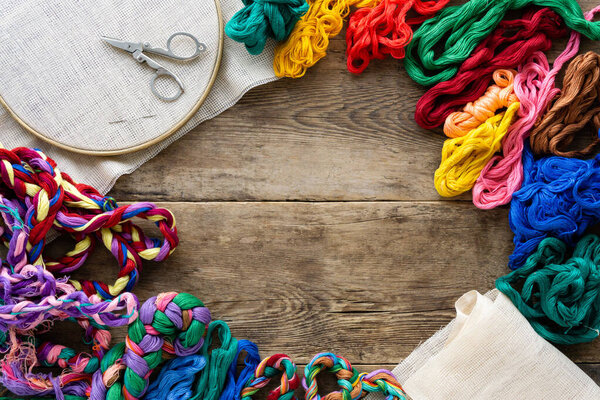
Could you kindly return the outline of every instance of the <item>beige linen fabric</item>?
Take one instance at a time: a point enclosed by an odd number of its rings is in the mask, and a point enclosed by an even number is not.
[[[456,303],[457,316],[451,323],[420,346],[393,370],[409,396],[414,400],[490,399],[563,400],[600,400],[600,387],[561,352],[539,336],[506,296],[495,290],[484,295],[471,291],[462,296]],[[371,400],[376,398],[381,396],[372,396]]]
[[[0,15],[0,92],[14,106],[27,114],[35,127],[79,146],[99,145],[105,148],[142,142],[186,113],[204,89],[210,74],[209,67],[214,61],[217,30],[216,10],[213,0],[186,1],[176,0],[135,0],[126,2],[114,0],[81,1],[77,0],[6,0]],[[221,66],[215,83],[200,111],[177,133],[158,145],[132,154],[110,157],[85,156],[58,149],[35,137],[19,126],[4,109],[0,108],[0,143],[7,148],[23,146],[40,148],[57,161],[61,170],[68,172],[77,180],[94,186],[106,194],[119,176],[132,172],[171,143],[205,120],[212,118],[233,105],[249,89],[276,79],[272,68],[273,43],[269,44],[260,56],[249,56],[244,46],[225,37]],[[177,63],[158,56],[154,58],[180,76],[187,89],[184,95],[175,102],[165,103],[155,98],[148,85],[153,71],[145,65],[137,64],[128,54],[110,47],[99,40],[99,34],[134,40],[147,40],[156,46],[164,46],[168,37],[176,31],[190,31],[209,46],[206,57],[187,63]],[[243,6],[241,0],[221,0],[224,23]],[[43,52],[33,61],[24,56],[36,51]],[[64,66],[59,63],[72,58],[72,65]],[[24,74],[32,77],[30,82],[22,78]]]

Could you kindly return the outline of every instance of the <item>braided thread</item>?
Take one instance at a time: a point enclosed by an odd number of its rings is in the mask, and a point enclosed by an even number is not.
[[[112,286],[96,281],[71,281],[75,288],[82,289],[87,295],[98,294],[104,298],[112,298],[124,291],[130,291],[138,280],[142,259],[161,261],[167,258],[178,244],[175,220],[171,212],[149,203],[138,203],[119,207],[112,198],[102,196],[92,187],[74,182],[68,175],[59,171],[55,162],[40,151],[26,148],[18,148],[10,150],[0,148],[0,178],[6,193],[10,191],[12,206],[22,217],[28,230],[27,254],[30,264],[44,266],[48,271],[56,273],[69,273],[79,268],[93,251],[95,240],[101,240],[117,259],[120,269],[116,283]],[[51,229],[72,235],[76,243],[73,249],[56,260],[44,259],[43,252],[47,237]],[[146,219],[155,223],[164,237],[163,241],[146,237],[141,229],[130,221],[136,217]],[[1,238],[6,242],[11,240],[8,232]]]
[[[300,380],[296,372],[297,368],[291,358],[284,354],[276,354],[262,360],[256,368],[253,374],[246,382],[241,391],[241,399],[246,399],[250,400],[260,389],[264,387],[275,377],[281,375],[280,381],[280,385],[276,388],[270,391],[267,397],[268,400],[296,400],[295,391],[300,386]]]
[[[362,388],[359,373],[354,369],[349,361],[332,353],[319,353],[305,366],[304,377],[302,384],[306,392],[305,397],[306,400],[351,400],[360,398],[362,394]],[[323,371],[334,373],[337,377],[340,390],[328,394],[322,397],[318,392],[317,375]]]
[[[536,252],[531,254],[523,266],[517,270],[497,280],[496,287],[505,294],[529,321],[536,332],[546,339],[557,344],[573,344],[591,341],[600,335],[600,237],[593,235],[588,235],[579,240],[570,258],[568,252],[568,246],[557,238],[547,238],[540,242]]]
[[[367,394],[380,392],[382,395],[386,396],[386,400],[407,400],[406,394],[394,375],[390,372],[383,369],[379,369],[368,374],[363,372],[359,377],[362,386],[363,394],[367,393]]]

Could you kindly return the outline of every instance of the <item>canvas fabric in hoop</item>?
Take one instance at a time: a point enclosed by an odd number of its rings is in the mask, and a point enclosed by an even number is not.
[[[224,37],[223,53],[219,70],[215,82],[206,99],[196,114],[176,133],[157,144],[143,150],[121,156],[97,157],[70,152],[51,145],[29,133],[10,117],[7,111],[0,107],[0,141],[5,147],[10,148],[21,146],[39,148],[55,160],[66,170],[72,171],[71,175],[74,179],[85,182],[95,187],[103,194],[107,193],[119,176],[131,173],[176,140],[207,119],[211,119],[236,103],[251,88],[276,80],[272,67],[274,42],[269,41],[266,50],[259,56],[250,56],[243,45]],[[144,79],[139,82],[140,90],[147,91],[148,98],[153,97],[148,86],[152,70],[143,65],[137,66],[133,59],[120,51],[114,49],[115,55],[122,56],[126,66],[133,68],[140,68]],[[220,0],[224,25],[244,5],[240,0]],[[0,23],[0,37],[4,39],[11,34],[5,30],[5,26]],[[26,3],[36,4],[35,0],[9,0],[13,3]],[[118,103],[114,106],[127,109],[127,103]],[[189,83],[182,75],[183,82],[189,87]],[[7,15],[3,12],[0,16],[0,21]],[[201,25],[201,20],[197,20],[193,25]],[[171,60],[163,62],[171,67]],[[115,7],[123,2],[114,1]],[[155,45],[163,45],[159,39]],[[152,0],[144,3],[157,3]],[[199,35],[199,40],[204,40]]]
[[[488,400],[504,398],[524,398],[534,400],[590,400],[600,398],[600,387],[576,365],[557,349],[539,336],[506,296],[494,290],[482,295],[475,291],[468,292],[456,302],[457,316],[453,321],[417,348],[392,371],[412,400],[461,399],[471,399]],[[383,400],[384,396],[373,394],[368,396],[367,400]]]
[[[64,146],[73,151],[99,153],[124,152],[141,147],[165,137],[184,124],[198,108],[213,84],[222,51],[222,23],[218,0],[206,0],[182,3],[177,0],[137,0],[125,2],[99,0],[92,3],[73,0],[7,0],[0,18],[0,74],[3,78],[0,87],[2,103],[20,123],[33,133],[58,146]],[[133,42],[149,42],[153,47],[166,48],[168,39],[176,32],[189,32],[207,46],[207,50],[194,60],[178,61],[148,53],[150,57],[178,76],[185,86],[185,92],[176,101],[166,102],[153,94],[149,87],[155,72],[146,63],[137,63],[129,53],[114,48],[100,39],[102,35]],[[191,40],[181,36],[172,41],[172,49],[178,54],[190,54]],[[174,82],[162,77],[156,81],[159,92],[168,98],[176,93]]]

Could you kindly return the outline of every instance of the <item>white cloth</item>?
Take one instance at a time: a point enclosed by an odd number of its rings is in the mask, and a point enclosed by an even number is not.
[[[393,370],[408,395],[414,400],[490,399],[567,400],[596,400],[600,398],[600,387],[569,359],[535,332],[527,321],[506,296],[495,290],[484,295],[471,291],[462,296],[456,303],[457,316],[451,323],[420,346]],[[383,397],[372,395],[371,400]]]
[[[34,126],[58,139],[66,134],[70,143],[84,146],[89,143],[106,148],[121,144],[137,144],[163,130],[186,113],[205,88],[214,56],[217,31],[216,8],[213,0],[202,0],[183,3],[179,0],[133,0],[129,2],[110,0],[83,2],[76,0],[8,0],[3,3],[0,15],[0,70],[2,74],[0,92],[10,105],[25,113]],[[89,184],[106,194],[119,176],[132,172],[167,146],[203,121],[214,117],[236,103],[248,89],[276,79],[272,68],[273,42],[269,44],[260,56],[250,56],[243,45],[225,37],[221,66],[216,80],[205,102],[196,115],[180,130],[168,139],[150,148],[135,153],[111,157],[92,157],[61,150],[37,138],[21,127],[0,106],[0,143],[7,148],[22,146],[39,148],[56,160],[60,168],[78,181]],[[161,102],[150,91],[149,84],[153,70],[134,61],[128,54],[104,44],[99,38],[100,34],[131,40],[147,40],[154,46],[163,47],[171,33],[188,30],[209,46],[206,55],[195,61],[178,63],[158,56],[153,58],[180,76],[187,90],[181,98],[171,103]],[[221,0],[224,22],[228,21],[243,5],[242,0]],[[22,54],[35,54],[31,51],[42,51],[35,60],[29,60]],[[65,67],[58,64],[71,57],[73,65]],[[32,77],[31,82],[26,82],[23,75]]]

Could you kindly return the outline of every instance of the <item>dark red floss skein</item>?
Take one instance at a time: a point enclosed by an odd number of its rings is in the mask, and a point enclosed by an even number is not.
[[[347,48],[346,52],[348,70],[353,73],[362,73],[373,59],[383,59],[388,54],[397,59],[405,58],[405,48],[413,37],[413,27],[420,24],[445,6],[450,0],[383,0],[377,6],[360,8],[354,12],[349,21],[346,36]],[[418,15],[412,18],[407,18],[407,15],[412,8]]]
[[[489,86],[494,71],[498,69],[514,69],[521,65],[536,51],[547,51],[552,46],[552,40],[565,36],[568,32],[561,18],[553,11],[548,8],[543,8],[536,11],[531,10],[525,13],[522,19],[508,20],[502,21],[493,33],[477,46],[469,58],[462,64],[457,73],[452,79],[439,83],[428,90],[417,102],[415,114],[415,120],[422,127],[426,129],[433,129],[443,124],[447,116],[453,112],[458,110],[466,104],[481,97]]]

